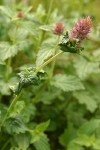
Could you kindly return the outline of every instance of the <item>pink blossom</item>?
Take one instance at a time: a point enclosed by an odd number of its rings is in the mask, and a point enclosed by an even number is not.
[[[53,33],[57,35],[59,35],[63,34],[65,27],[63,23],[62,22],[58,22],[58,24],[57,22],[53,29]]]
[[[76,23],[75,27],[73,27],[69,36],[69,38],[72,42],[73,38],[76,38],[80,41],[78,43],[80,44],[82,40],[83,40],[88,37],[88,33],[90,32],[92,25],[92,21],[90,17],[91,16],[87,16],[86,18],[79,20],[77,24]]]

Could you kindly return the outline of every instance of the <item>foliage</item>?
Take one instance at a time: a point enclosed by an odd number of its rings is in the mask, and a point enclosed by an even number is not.
[[[85,0],[79,1],[67,0],[58,0],[44,1],[38,0],[33,2],[32,0],[12,1],[0,0],[0,15],[0,150],[75,150],[100,150],[100,48],[99,50],[100,42],[100,35],[99,14],[98,16],[99,7],[98,0]],[[77,39],[69,40],[69,34],[76,21],[86,16],[91,16],[93,21],[92,30],[88,37],[90,38],[84,40],[81,46],[77,46]],[[56,35],[53,33],[53,29],[58,21],[62,21],[62,25],[65,29],[63,35]]]

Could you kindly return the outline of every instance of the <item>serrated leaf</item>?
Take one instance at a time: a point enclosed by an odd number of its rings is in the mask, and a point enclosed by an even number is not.
[[[65,129],[63,134],[60,136],[59,140],[62,145],[66,147],[67,147],[70,142],[76,137],[76,133],[75,129],[71,123],[68,127],[68,128]]]
[[[74,65],[75,69],[76,67],[76,71],[78,75],[82,80],[88,77],[88,76],[93,73],[97,74],[95,73],[100,73],[99,62],[91,62],[87,60],[81,56],[80,56],[75,60]]]
[[[33,103],[27,103],[21,113],[22,114],[20,114],[24,122],[27,123],[29,122],[31,117],[34,118],[36,110],[35,105],[34,107]]]
[[[73,91],[82,89],[83,91],[84,87],[83,84],[81,82],[77,77],[69,75],[69,76],[64,75],[66,74],[61,75],[63,74],[58,74],[57,76],[56,74],[51,82],[51,85],[64,91],[68,92],[69,91]]]
[[[74,143],[75,142],[71,142],[68,146],[67,150],[84,150],[84,148],[83,147],[79,145]]]
[[[43,42],[41,47],[37,55],[36,66],[37,66],[41,65],[44,61],[55,54],[55,49],[56,43],[55,39],[51,39],[51,38]]]
[[[97,103],[95,99],[91,96],[89,92],[85,91],[79,91],[81,92],[76,92],[74,93],[74,97],[77,98],[79,103],[81,104],[85,104],[87,108],[87,110],[88,110],[93,113],[95,111],[97,107]]]
[[[38,28],[45,31],[50,31],[48,32],[52,31],[52,26],[50,25],[43,25]]]
[[[94,144],[96,139],[94,135],[90,136],[84,135],[85,134],[81,135],[77,138],[76,138],[74,142],[79,145],[89,147],[93,145],[93,142]]]
[[[37,150],[50,150],[50,146],[48,142],[49,140],[45,134],[43,134],[38,141],[35,142],[34,145],[36,149]]]
[[[25,102],[23,101],[17,101],[13,108],[12,107],[12,111],[9,115],[9,117],[14,117],[19,114],[21,114],[21,112],[24,108],[25,106]]]
[[[1,104],[0,105],[0,123],[2,121],[6,112],[6,108],[7,109],[5,105]]]
[[[13,14],[14,16],[14,11],[11,11],[13,10],[6,6],[0,6],[0,9],[7,17],[12,18]]]
[[[96,139],[94,143],[93,144],[93,148],[96,150],[100,150],[100,139]]]
[[[18,134],[14,136],[14,140],[18,146],[18,148],[23,150],[27,150],[28,146],[29,148],[30,142],[30,135],[26,133],[25,134],[21,133],[22,134]]]
[[[22,118],[20,118],[16,116],[17,117],[7,119],[4,126],[6,130],[9,134],[17,133],[17,134],[21,133],[25,133],[27,131],[27,127],[26,127],[21,119]]]
[[[49,125],[50,124],[50,120],[47,121],[42,123],[36,126],[35,132],[40,133],[45,131]]]
[[[9,83],[4,81],[5,80],[0,80],[0,93],[3,95],[10,95],[11,91],[10,93]]]
[[[38,29],[37,31],[38,24],[36,24],[32,22],[23,21],[21,24],[21,27],[33,35],[34,35],[35,38],[39,37],[38,36]]]
[[[26,41],[22,41],[13,45],[11,45],[7,42],[1,42],[0,45],[0,59],[3,61],[9,58],[10,57],[12,57],[16,55],[18,51],[22,50],[23,46],[25,45]],[[23,42],[24,42],[24,43],[23,44]]]
[[[94,133],[95,133],[96,129],[100,128],[100,119],[93,119],[95,120],[91,120],[85,123],[79,128],[78,133],[79,135],[82,134],[90,135]]]
[[[31,139],[31,143],[33,143],[39,140],[43,134],[43,133],[47,128],[50,122],[49,120],[46,122],[44,122],[36,126],[36,127],[31,133],[32,138]]]

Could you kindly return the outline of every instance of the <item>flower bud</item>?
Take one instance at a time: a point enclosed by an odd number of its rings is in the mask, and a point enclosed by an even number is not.
[[[24,16],[23,12],[19,11],[21,12],[17,12],[16,16],[19,18],[23,18]]]
[[[58,24],[57,22],[53,29],[53,33],[57,35],[59,35],[63,34],[65,27],[63,23],[62,22],[58,22]]]

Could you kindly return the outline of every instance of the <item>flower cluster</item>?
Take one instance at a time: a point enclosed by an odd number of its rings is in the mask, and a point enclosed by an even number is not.
[[[79,20],[79,22],[74,26],[76,27],[73,27],[69,36],[70,41],[74,40],[73,39],[73,38],[77,38],[79,40],[78,44],[80,45],[81,41],[88,37],[88,33],[90,32],[92,25],[92,21],[90,17],[88,15],[87,17],[81,20]]]
[[[63,23],[62,22],[58,22],[58,24],[57,22],[53,29],[53,33],[57,35],[59,35],[63,34],[65,27]]]

